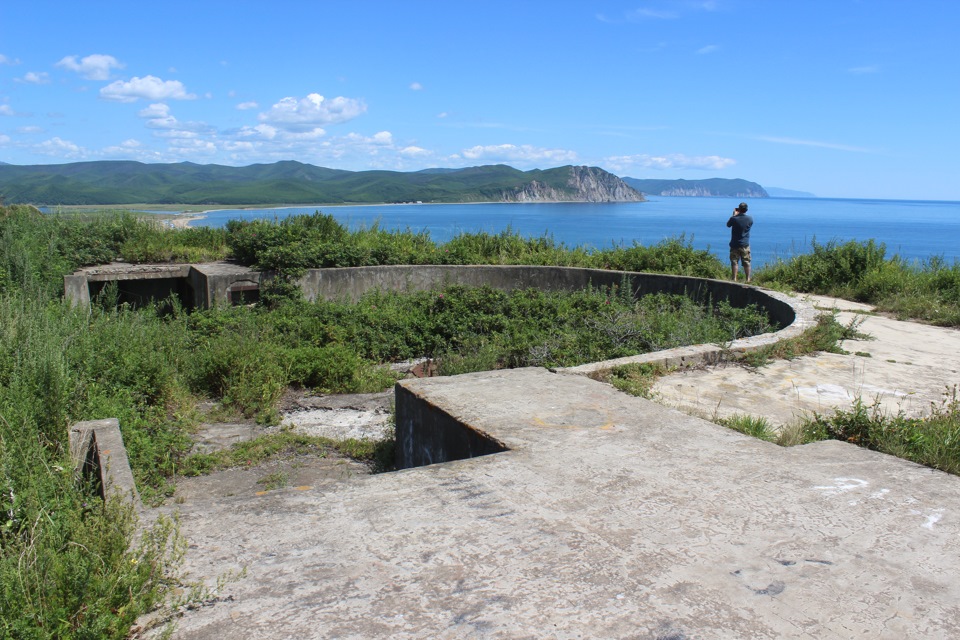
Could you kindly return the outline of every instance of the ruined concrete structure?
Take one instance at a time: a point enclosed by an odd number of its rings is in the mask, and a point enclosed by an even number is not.
[[[766,310],[772,321],[784,327],[795,321],[794,309],[784,296],[731,282],[670,275],[568,267],[510,266],[393,265],[345,268],[311,269],[299,281],[306,300],[357,299],[368,291],[376,289],[402,291],[427,290],[454,284],[473,286],[487,285],[502,290],[533,288],[550,291],[579,290],[588,287],[611,287],[628,283],[636,297],[654,293],[684,294],[699,300],[727,300],[734,308],[754,304]],[[273,278],[272,274],[225,262],[188,265],[136,265],[120,263],[84,268],[64,278],[66,298],[76,305],[86,307],[112,283],[117,286],[117,302],[136,305],[173,296],[186,308],[207,308],[222,304],[235,304],[258,300],[261,285]]]
[[[693,345],[669,351],[557,371],[533,368],[401,381],[396,388],[398,472],[370,476],[339,486],[298,487],[174,505],[191,546],[185,569],[212,585],[225,571],[246,571],[246,578],[227,585],[212,605],[185,612],[177,622],[176,637],[199,640],[230,637],[468,638],[946,638],[960,635],[960,587],[954,577],[960,562],[960,478],[834,440],[785,449],[636,397],[630,397],[585,375],[629,360],[688,364],[719,359],[720,346]],[[637,294],[665,291],[764,307],[782,329],[725,345],[726,350],[747,350],[796,335],[815,321],[816,311],[793,298],[727,282],[579,269],[523,267],[380,267],[310,272],[301,283],[308,298],[355,297],[372,288],[422,288],[454,283],[553,289],[628,283]],[[261,282],[262,274],[196,264],[175,277],[158,269],[152,279],[197,307],[230,302],[234,293]],[[71,275],[67,294],[80,305],[122,271]],[[148,291],[129,281],[122,287],[133,302]],[[111,450],[110,467],[122,463]]]

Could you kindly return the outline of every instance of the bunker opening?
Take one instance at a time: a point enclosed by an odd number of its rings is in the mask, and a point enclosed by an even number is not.
[[[127,279],[88,281],[89,297],[104,308],[114,308],[125,306],[136,308],[143,308],[159,303],[161,312],[170,312],[174,299],[183,308],[189,310],[194,308],[194,292],[188,279],[173,277],[159,278]]]

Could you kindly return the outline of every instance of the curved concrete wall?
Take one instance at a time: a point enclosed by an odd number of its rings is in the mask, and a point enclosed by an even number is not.
[[[404,265],[317,269],[308,271],[299,282],[307,300],[355,300],[370,290],[414,291],[434,289],[453,284],[476,286],[486,285],[503,290],[534,288],[548,291],[579,290],[588,287],[611,287],[627,282],[635,298],[654,293],[682,294],[703,302],[725,300],[738,309],[753,304],[762,308],[781,329],[777,332],[735,341],[727,345],[697,345],[566,369],[566,372],[587,374],[629,362],[661,362],[669,366],[680,366],[720,360],[729,352],[743,352],[798,334],[816,322],[816,311],[800,301],[785,295],[727,281],[669,275],[568,267],[534,266],[508,266]],[[225,262],[192,265],[110,265],[85,269],[65,278],[66,297],[76,304],[88,306],[91,283],[119,280],[129,281],[170,275],[174,269],[194,293],[193,305],[200,308],[257,298],[259,286],[273,276]]]
[[[578,290],[589,286],[600,287],[619,286],[626,279],[635,297],[656,293],[683,294],[700,301],[727,301],[737,309],[752,304],[766,311],[772,321],[781,327],[779,331],[737,340],[725,345],[694,345],[563,369],[565,373],[588,375],[629,363],[661,363],[669,367],[689,366],[720,361],[728,354],[741,354],[799,334],[816,323],[818,313],[809,305],[794,297],[728,281],[669,275],[568,267],[526,266],[465,266],[424,265],[420,266],[382,266],[320,269],[310,270],[300,281],[307,300],[356,300],[371,289],[405,291],[428,290],[454,284],[477,286],[486,285],[503,290],[535,287],[547,291]]]
[[[383,266],[317,269],[311,270],[300,281],[307,300],[330,299],[356,300],[370,290],[427,290],[454,284],[477,286],[487,285],[502,290],[533,288],[550,291],[579,290],[589,286],[600,287],[619,286],[626,278],[636,298],[653,293],[684,294],[699,300],[728,300],[735,308],[754,304],[764,309],[774,321],[783,328],[796,320],[796,311],[794,301],[757,288],[726,281],[670,275],[567,267],[527,266],[455,266],[425,265],[421,266]]]

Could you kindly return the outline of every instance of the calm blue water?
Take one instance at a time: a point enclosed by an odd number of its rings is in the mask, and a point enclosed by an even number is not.
[[[458,234],[481,231],[497,233],[508,228],[527,237],[550,236],[570,247],[610,248],[615,245],[654,244],[666,238],[684,235],[697,249],[708,249],[726,262],[730,230],[724,225],[739,198],[650,197],[647,203],[576,203],[423,205],[315,206],[272,209],[226,210],[210,212],[192,225],[221,227],[230,219],[278,218],[321,210],[352,229],[377,225],[385,229],[428,231],[435,242],[446,242]],[[754,222],[751,238],[752,254],[757,265],[809,252],[814,238],[821,244],[833,239],[840,241],[873,239],[886,245],[888,258],[896,254],[908,260],[922,260],[939,255],[949,263],[960,259],[960,202],[800,198],[748,199]]]

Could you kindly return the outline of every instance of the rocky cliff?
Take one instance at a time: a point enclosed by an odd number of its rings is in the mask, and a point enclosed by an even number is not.
[[[565,183],[561,184],[535,180],[516,188],[504,189],[501,193],[500,202],[639,202],[646,200],[641,193],[628,185],[620,178],[596,167],[572,166],[564,168],[568,171]]]
[[[738,190],[731,193],[722,193],[703,186],[690,186],[688,187],[676,187],[662,190],[656,195],[668,196],[707,197],[725,196],[730,197],[768,197],[764,191],[750,190]]]

